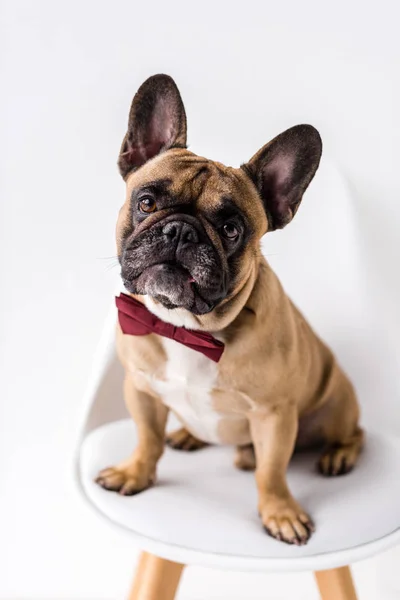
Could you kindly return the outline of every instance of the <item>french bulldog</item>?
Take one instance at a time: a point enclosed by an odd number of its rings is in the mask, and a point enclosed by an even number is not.
[[[363,444],[363,432],[359,425],[359,408],[353,386],[324,342],[319,338],[287,295],[261,252],[260,241],[265,234],[288,225],[298,209],[303,196],[319,165],[323,145],[318,131],[310,125],[298,125],[278,135],[238,169],[198,156],[186,148],[186,115],[178,88],[170,76],[159,74],[146,79],[133,99],[126,133],[118,159],[119,170],[126,183],[126,198],[117,218],[116,239],[122,279],[128,297],[171,332],[204,332],[224,348],[218,361],[171,337],[150,329],[140,335],[127,334],[117,325],[117,350],[125,370],[124,395],[128,409],[137,426],[138,444],[132,455],[118,465],[102,470],[96,480],[103,488],[125,495],[138,494],[154,483],[157,464],[166,443],[179,450],[197,450],[209,444],[235,445],[235,466],[241,469],[254,470],[258,493],[258,511],[267,534],[288,544],[305,545],[315,528],[312,519],[292,495],[286,480],[286,470],[295,448],[322,446],[317,468],[325,476],[339,476],[353,469]],[[182,428],[166,437],[166,423],[170,409],[179,418]]]

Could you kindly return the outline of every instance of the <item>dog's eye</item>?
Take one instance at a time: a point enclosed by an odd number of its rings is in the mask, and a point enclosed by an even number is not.
[[[239,234],[238,228],[232,223],[227,222],[223,227],[223,233],[225,237],[231,240],[233,240],[237,238]]]
[[[155,200],[150,196],[143,196],[139,201],[138,205],[141,212],[146,213],[151,213],[155,211],[157,207],[156,204]]]

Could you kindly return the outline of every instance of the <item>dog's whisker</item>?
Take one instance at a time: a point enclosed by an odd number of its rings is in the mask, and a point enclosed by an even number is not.
[[[107,265],[105,268],[106,271],[109,271],[119,266],[119,262],[118,261],[113,264]]]

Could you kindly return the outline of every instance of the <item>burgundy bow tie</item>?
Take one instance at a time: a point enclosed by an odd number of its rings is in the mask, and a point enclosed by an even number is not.
[[[224,344],[209,334],[204,332],[191,330],[181,327],[177,327],[169,323],[164,322],[148,310],[144,305],[128,295],[122,293],[116,300],[119,323],[124,334],[140,336],[155,333],[162,336],[176,341],[196,351],[200,352],[215,362],[219,361],[224,350]]]

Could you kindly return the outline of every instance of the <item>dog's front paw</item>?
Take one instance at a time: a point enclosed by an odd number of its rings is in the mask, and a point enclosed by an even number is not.
[[[272,537],[287,544],[302,545],[306,544],[314,531],[315,527],[311,518],[293,498],[283,499],[277,498],[275,499],[270,499],[261,506],[259,510],[265,531]]]
[[[96,477],[95,482],[105,489],[111,491],[115,491],[122,495],[128,496],[137,494],[143,491],[149,487],[154,483],[154,476],[151,476],[148,471],[138,464],[134,464],[127,467],[118,467],[120,466],[106,468],[99,472],[98,476]]]

